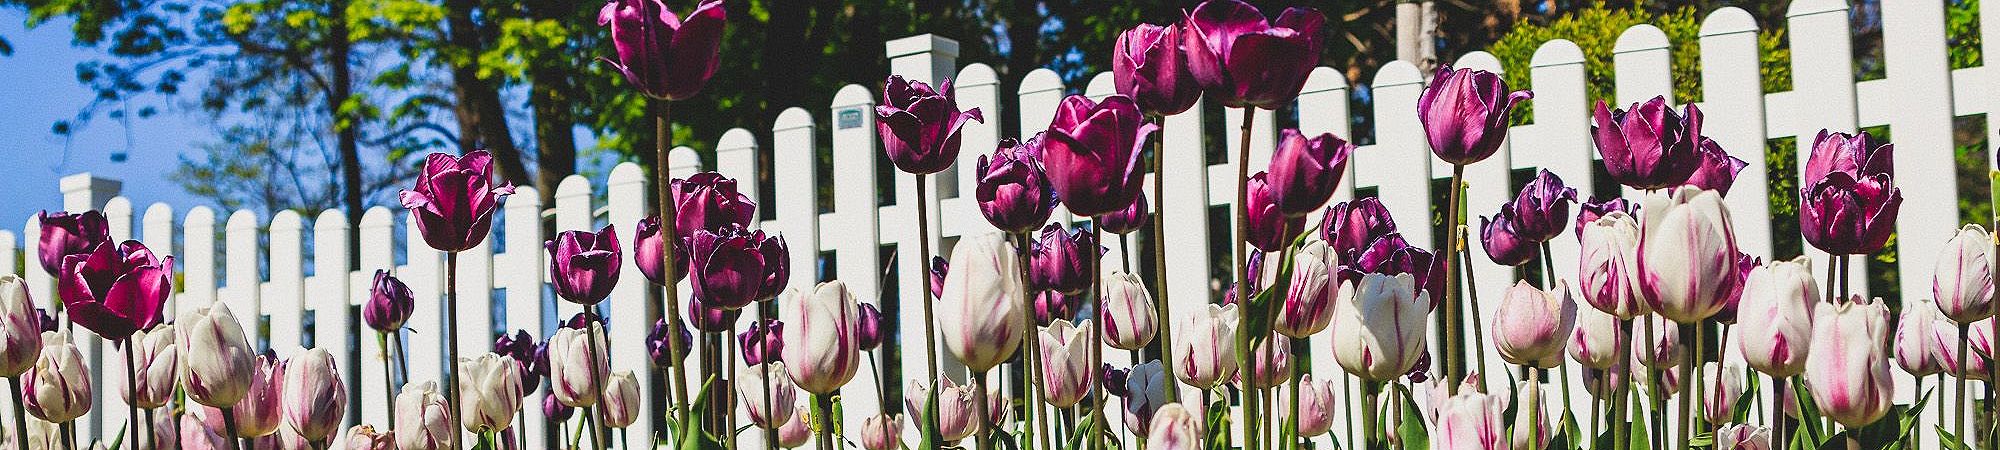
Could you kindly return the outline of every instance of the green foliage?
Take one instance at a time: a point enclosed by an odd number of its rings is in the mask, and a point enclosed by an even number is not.
[[[1982,40],[1979,30],[1979,12],[1980,0],[1952,0],[1947,6],[1947,31],[1950,68],[1955,69],[1983,66],[1981,50]]]

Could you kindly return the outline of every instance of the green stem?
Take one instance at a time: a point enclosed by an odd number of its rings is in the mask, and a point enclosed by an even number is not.
[[[8,377],[14,401],[15,410],[14,419],[17,449],[30,449],[27,438],[28,432],[25,418],[24,397],[21,385],[20,375]]]
[[[389,421],[392,427],[395,422],[397,412],[394,407],[396,392],[393,371],[394,361],[391,355],[388,342],[388,332],[377,332],[377,338],[378,346],[381,350],[384,358],[383,375],[384,391],[388,405]]]
[[[447,370],[444,387],[448,398],[450,417],[461,417],[461,399],[457,387],[459,364],[459,347],[457,343],[458,321],[457,317],[458,301],[456,282],[457,278],[458,252],[447,252],[446,289],[447,294],[445,299],[447,314],[444,333],[447,344]],[[462,448],[460,444],[461,433],[450,433],[451,448]]]
[[[1041,374],[1038,369],[1040,364],[1039,325],[1033,308],[1022,308],[1022,313],[1026,323],[1030,324],[1030,332],[1025,341],[1025,355],[1023,363],[1025,390],[1023,411],[1031,422],[1030,433],[1038,437],[1041,449],[1054,449],[1050,442],[1048,406],[1043,399]],[[1024,287],[1029,285],[1030,260],[1027,253],[1032,243],[1029,233],[1022,232],[1015,235],[1021,243],[1016,254],[1020,272],[1021,282]],[[1033,450],[1034,441],[1030,439],[1030,450]],[[1031,409],[1034,414],[1026,414]]]
[[[1381,426],[1379,422],[1380,418],[1380,403],[1379,399],[1381,388],[1380,383],[1363,379],[1362,384],[1364,400],[1362,419],[1363,436],[1360,440],[1362,445],[1357,448],[1367,450],[1377,448],[1377,443],[1381,441],[1379,434]]]
[[[1288,378],[1290,385],[1289,394],[1288,421],[1291,433],[1285,435],[1281,448],[1289,450],[1295,446],[1297,439],[1292,436],[1298,432],[1301,397],[1300,390],[1302,383],[1301,378],[1302,372],[1299,366],[1303,364],[1302,360],[1291,364]],[[1290,351],[1289,346],[1285,351]],[[1295,338],[1294,343],[1298,342]]]
[[[1454,164],[1445,217],[1448,236],[1445,271],[1446,295],[1442,307],[1444,327],[1443,334],[1445,343],[1459,342],[1458,334],[1460,330],[1462,318],[1458,307],[1460,274],[1458,256],[1463,245],[1455,231],[1460,225],[1459,208],[1464,182],[1464,164]],[[1447,394],[1456,396],[1464,375],[1463,346],[1446,346],[1440,349],[1444,354]]]
[[[1104,443],[1101,437],[1104,433],[1097,431],[1107,429],[1101,425],[1107,424],[1104,413],[1105,389],[1094,389],[1089,392],[1092,405],[1091,417],[1093,425],[1092,436],[1086,436],[1092,450],[1103,450]],[[1090,263],[1088,297],[1092,311],[1103,311],[1101,291],[1103,260],[1093,254],[1089,259]],[[1089,330],[1091,339],[1090,366],[1092,373],[1103,364],[1104,335],[1102,328],[1104,324],[1100,317]],[[1102,216],[1094,217],[1091,228],[1092,242],[1101,243],[1101,230]],[[978,407],[984,409],[984,404]]]
[[[1455,230],[1455,237],[1459,244],[1456,251],[1460,254],[1462,265],[1461,270],[1464,275],[1465,285],[1475,287],[1463,291],[1464,295],[1469,303],[1471,309],[1464,314],[1474,318],[1470,322],[1472,330],[1474,342],[1485,342],[1483,338],[1483,320],[1479,320],[1483,310],[1481,306],[1474,272],[1472,268],[1473,257],[1470,252],[1470,246],[1464,244],[1469,242],[1467,225],[1459,224]],[[1486,354],[1482,346],[1474,352],[1479,377],[1483,387],[1487,371]]]
[[[1234,225],[1233,240],[1236,275],[1233,290],[1240,309],[1249,306],[1248,282],[1255,274],[1251,273],[1247,265],[1249,260],[1247,244],[1249,157],[1255,107],[1244,107],[1240,127],[1237,165],[1236,202],[1232,205],[1235,211],[1232,221]],[[1255,341],[1246,333],[1238,333],[1236,353],[1242,371],[1252,370],[1251,345]],[[1245,426],[1245,450],[1257,450],[1256,427]],[[1250,416],[1256,400],[1245,390],[1245,416]]]
[[[1151,237],[1154,249],[1152,256],[1154,261],[1155,271],[1152,282],[1158,323],[1163,324],[1160,329],[1164,330],[1173,324],[1167,287],[1165,281],[1167,273],[1164,226],[1165,197],[1163,196],[1164,172],[1164,137],[1156,141],[1153,161],[1155,178],[1152,188],[1152,203],[1157,211],[1151,223]],[[1171,341],[1173,332],[1157,332],[1158,348],[1168,380],[1175,380]],[[1167,403],[1179,402],[1179,393],[1177,388],[1168,388],[1165,397]],[[1162,118],[1158,121],[1164,126],[1166,121]]]
[[[660,220],[663,245],[678,236],[675,198],[670,185],[670,151],[673,140],[671,129],[671,101],[656,100],[649,103],[656,108],[655,120],[656,156],[653,185],[656,191],[655,201]],[[668,366],[672,376],[671,390],[676,411],[685,410],[688,398],[684,362],[678,361]],[[664,311],[670,327],[679,327],[681,323],[679,311],[678,283],[670,280],[662,284],[662,295],[665,306]],[[662,252],[663,265],[662,274],[672,274],[677,272],[674,252],[669,248]],[[679,355],[676,339],[665,339],[667,355]]]

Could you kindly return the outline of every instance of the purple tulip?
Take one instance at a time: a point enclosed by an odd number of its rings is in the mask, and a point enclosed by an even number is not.
[[[669,10],[659,0],[611,0],[600,10],[598,20],[599,26],[609,26],[617,60],[609,62],[623,74],[626,80],[646,96],[670,100],[682,100],[694,96],[705,86],[718,67],[720,46],[726,21],[726,12],[722,0],[705,0],[683,19]]]
[[[1387,208],[1382,205],[1378,197],[1365,197],[1353,201],[1339,203],[1329,208],[1323,217],[1320,227],[1321,239],[1327,242],[1333,252],[1343,264],[1352,264],[1358,252],[1380,237],[1396,232],[1396,225]]]
[[[1757,267],[1763,265],[1763,258],[1739,251],[1736,258],[1737,278],[1739,282],[1735,284],[1724,294],[1726,298],[1725,307],[1711,318],[1719,323],[1732,325],[1737,322],[1737,314],[1742,298],[1745,285],[1743,281],[1748,279],[1749,273]]]
[[[413,189],[400,191],[400,202],[410,211],[426,243],[437,251],[456,252],[470,249],[483,242],[491,230],[492,217],[502,198],[513,193],[514,187],[506,183],[494,188],[492,184],[493,158],[485,150],[476,150],[458,158],[442,152],[429,155]]]
[[[1583,230],[1587,224],[1595,221],[1600,217],[1614,211],[1620,211],[1635,217],[1638,205],[1624,198],[1614,198],[1606,200],[1594,200],[1581,203],[1579,212],[1574,225],[1578,238],[1582,239]]]
[[[1121,33],[1116,42],[1112,64],[1116,93],[1132,97],[1143,112],[1155,116],[1164,116],[1178,114],[1191,108],[1199,98],[1201,87],[1190,72],[1182,44],[1186,32],[1179,23],[1163,26],[1143,23]]]
[[[36,308],[35,311],[36,318],[35,323],[39,325],[39,332],[52,332],[57,331],[60,327],[60,322],[50,315],[46,308]]]
[[[1801,190],[1801,233],[1814,246],[1835,255],[1869,254],[1881,250],[1893,232],[1902,197],[1899,189],[1893,185],[1893,144],[1871,145],[1868,134],[1852,135],[1823,130],[1816,138],[1813,152],[1806,168],[1808,186]]]
[[[949,262],[944,257],[933,255],[927,273],[927,289],[932,298],[937,298],[942,296],[944,280],[948,274],[949,270]]]
[[[1703,137],[1698,155],[1700,162],[1699,166],[1684,183],[1707,190],[1716,190],[1726,196],[1740,172],[1747,166],[1747,162],[1730,155],[1713,140]]]
[[[857,326],[857,336],[862,350],[870,350],[874,349],[882,344],[884,337],[882,326],[883,319],[881,311],[874,305],[869,303],[862,303],[859,307]]]
[[[1140,163],[1144,154],[1143,146],[1159,126],[1145,121],[1137,106],[1129,96],[1113,95],[1098,103],[1080,95],[1072,95],[1062,101],[1046,134],[1041,155],[1052,187],[1063,204],[1075,215],[1092,217],[1127,208],[1142,189],[1144,169]]]
[[[767,362],[774,362],[782,359],[783,345],[783,322],[774,319],[769,320],[753,321],[747,330],[736,336],[741,350],[741,355],[746,365],[754,367]]]
[[[1150,211],[1146,196],[1143,192],[1134,197],[1133,203],[1125,208],[1099,217],[1097,222],[1105,231],[1119,235],[1124,235],[1145,227],[1148,223]]]
[[[1566,186],[1561,178],[1543,168],[1536,178],[1524,186],[1515,199],[1503,206],[1502,210],[1511,210],[1515,230],[1527,240],[1538,243],[1547,241],[1559,235],[1563,226],[1570,220],[1570,205],[1578,200],[1576,188]]]
[[[115,247],[108,242],[100,245],[91,253],[66,257],[58,283],[58,295],[69,312],[69,319],[109,340],[123,340],[138,330],[150,328],[161,322],[162,306],[173,290],[174,257],[157,257],[143,244],[137,241],[126,241]]]
[[[504,334],[497,338],[493,345],[493,353],[511,357],[519,366],[522,383],[525,390],[522,395],[527,395],[540,386],[541,371],[546,371],[546,367],[537,367],[537,360],[546,361],[546,354],[540,354],[546,347],[535,342],[535,338],[525,330],[517,330],[511,334]]]
[[[664,266],[662,230],[658,216],[651,216],[640,220],[635,226],[636,234],[632,249],[635,265],[648,281],[656,285],[663,285],[667,282],[663,276]],[[688,270],[686,245],[679,239],[672,239],[675,262],[672,280],[678,282],[686,277]]]
[[[60,276],[64,258],[68,256],[88,254],[102,244],[110,241],[107,218],[99,211],[91,210],[80,214],[58,212],[52,215],[47,211],[43,211],[37,216],[40,229],[38,248],[39,261],[45,272],[53,276]]]
[[[1257,8],[1238,0],[1209,0],[1196,7],[1184,20],[1183,47],[1191,75],[1209,92],[1226,106],[1237,107],[1253,106],[1273,110],[1296,99],[1309,73],[1317,66],[1321,50],[1321,29],[1326,19],[1324,15],[1310,8],[1288,8],[1274,21],[1268,21]]]
[[[1038,133],[1022,143],[1011,139],[1003,140],[991,156],[981,155],[977,163],[975,200],[987,221],[996,227],[1011,233],[1025,233],[1047,223],[1056,203],[1053,188],[1049,182],[1040,158],[1044,133]]]
[[[1274,187],[1273,194],[1275,202],[1283,213],[1289,216],[1302,216],[1323,206],[1331,197],[1345,172],[1348,159],[1355,149],[1354,145],[1327,132],[1308,138],[1295,129],[1286,129],[1281,132],[1280,141],[1273,155],[1269,171],[1269,182]]]
[[[1441,64],[1419,99],[1418,113],[1427,135],[1432,152],[1442,160],[1457,165],[1466,165],[1486,159],[1495,153],[1508,132],[1511,111],[1519,102],[1534,97],[1529,90],[1509,91],[1507,84],[1499,75],[1481,70],[1455,69]]]
[[[414,311],[414,295],[408,286],[385,270],[377,270],[374,276],[369,299],[364,305],[362,313],[364,323],[373,329],[383,332],[394,332],[400,329]]]
[[[689,299],[686,313],[694,328],[704,332],[719,333],[728,332],[744,311],[740,308],[732,309],[713,305],[698,295]]]
[[[676,179],[670,182],[670,189],[675,199],[677,236],[683,239],[691,239],[698,230],[720,230],[734,224],[747,228],[753,224],[758,207],[748,196],[738,191],[738,181],[715,172],[702,172],[685,179]]]
[[[947,79],[935,90],[925,82],[908,80],[899,75],[893,75],[885,81],[883,89],[883,103],[874,107],[877,118],[877,129],[885,151],[896,168],[905,172],[921,175],[939,172],[951,166],[957,158],[961,145],[961,129],[968,120],[984,123],[980,108],[960,111],[953,94],[951,81]]]
[[[584,329],[591,323],[595,323],[601,326],[608,326],[608,322],[604,317],[592,312],[580,312],[571,316],[562,323],[559,328]]]
[[[1663,96],[1656,96],[1644,103],[1635,103],[1625,109],[1612,109],[1602,101],[1597,102],[1592,119],[1592,136],[1609,177],[1620,184],[1637,189],[1654,190],[1681,185],[1700,168],[1703,162],[1699,143],[1703,116],[1698,107],[1691,104],[1685,109],[1685,115],[1676,114]]]
[[[1504,207],[1499,213],[1492,217],[1481,216],[1480,236],[1483,248],[1491,260],[1497,264],[1509,266],[1521,266],[1534,260],[1539,255],[1538,244],[1522,234],[1520,223],[1511,209]]]
[[[542,408],[545,418],[558,422],[565,422],[574,415],[575,408],[562,404],[554,395],[544,396]]]
[[[1394,275],[1408,273],[1414,277],[1417,290],[1428,293],[1431,308],[1435,308],[1442,299],[1444,282],[1444,258],[1435,257],[1432,251],[1412,246],[1398,233],[1391,233],[1375,240],[1359,253],[1351,266],[1343,268],[1343,280],[1359,280],[1363,274]]]
[[[1084,299],[1081,293],[1072,295],[1064,294],[1054,291],[1044,290],[1035,295],[1033,305],[1038,326],[1046,326],[1057,319],[1074,319],[1077,311]]]
[[[654,325],[648,335],[646,342],[651,362],[656,366],[663,367],[669,367],[684,361],[690,351],[692,340],[691,334],[683,324],[670,327],[675,337],[674,346],[675,354],[670,357],[667,352],[667,337],[670,329],[665,319],[659,319]]]
[[[1289,245],[1304,229],[1304,216],[1288,216],[1282,211],[1277,203],[1278,187],[1269,184],[1269,175],[1265,172],[1258,172],[1250,177],[1247,182],[1248,200],[1246,210],[1246,234],[1244,238],[1250,245],[1264,252],[1276,252]]]
[[[1030,291],[1051,290],[1072,295],[1084,292],[1091,283],[1093,262],[1105,251],[1085,229],[1080,227],[1064,233],[1060,224],[1050,224],[1042,229],[1040,238],[1035,240],[1030,250]]]
[[[564,300],[587,306],[596,304],[608,297],[617,283],[622,261],[622,254],[613,226],[607,225],[595,233],[578,230],[571,230],[560,233],[556,239],[544,242],[550,261],[550,277],[556,293]]]
[[[765,235],[761,230],[753,231],[731,224],[719,230],[699,230],[689,242],[691,273],[694,296],[715,307],[732,310],[742,308],[755,302],[773,298],[782,291],[789,278],[788,251],[782,237]]]

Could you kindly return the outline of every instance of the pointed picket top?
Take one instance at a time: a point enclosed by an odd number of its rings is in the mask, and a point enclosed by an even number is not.
[[[1624,53],[1651,50],[1667,49],[1670,45],[1670,41],[1663,31],[1657,27],[1649,24],[1640,24],[1628,28],[1620,34],[1613,48],[1613,53]]]
[[[961,88],[965,86],[999,84],[999,79],[994,69],[987,65],[980,63],[975,63],[966,66],[960,70],[953,83],[955,88]]]
[[[790,107],[780,112],[775,121],[773,128],[775,130],[787,130],[814,126],[811,113],[804,108],[800,107]]]
[[[1583,52],[1575,43],[1565,39],[1554,39],[1544,43],[1537,48],[1531,59],[1531,67],[1543,67],[1568,64],[1580,64],[1586,62]]]
[[[1704,20],[1700,28],[1699,35],[1704,37],[1749,32],[1754,33],[1759,29],[1754,17],[1745,10],[1735,7],[1724,7],[1711,12]]]

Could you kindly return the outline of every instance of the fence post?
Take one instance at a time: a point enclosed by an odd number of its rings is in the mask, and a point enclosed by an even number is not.
[[[1816,133],[1821,129],[1851,133],[1859,130],[1848,4],[1839,0],[1799,0],[1790,4],[1786,14],[1792,59],[1793,89],[1786,97],[1790,100],[1767,112],[1767,117],[1789,119],[1779,125],[1782,131],[1773,134],[1796,136],[1799,185],[1803,186],[1814,181],[1802,179]],[[1865,258],[1856,258],[1843,270],[1850,276],[1864,281],[1848,285],[1852,292],[1865,298],[1868,294]],[[1812,258],[1815,269],[1827,267],[1830,262],[1825,254],[1807,243],[1804,253]]]
[[[1763,157],[1766,143],[1765,105],[1762,88],[1756,22],[1748,12],[1732,7],[1719,9],[1708,16],[1700,31],[1700,51],[1702,67],[1704,134],[1714,139],[1724,150],[1748,163],[1739,174],[1725,199],[1736,231],[1739,250],[1749,254],[1768,258],[1773,257],[1771,217],[1769,212],[1767,162]]]
[[[871,372],[881,371],[885,382],[898,387],[903,380],[923,378],[928,363],[923,353],[924,341],[920,297],[898,294],[903,291],[924,288],[921,279],[910,285],[902,275],[896,278],[896,290],[884,288],[886,268],[881,252],[881,243],[897,242],[898,258],[914,258],[915,252],[901,250],[915,242],[911,239],[893,240],[893,235],[883,231],[910,228],[907,221],[883,228],[879,196],[883,189],[894,189],[894,182],[887,186],[878,185],[878,171],[894,173],[894,168],[878,167],[879,151],[873,109],[875,100],[869,89],[859,85],[846,85],[835,94],[831,109],[834,125],[831,133],[834,213],[827,219],[828,228],[841,231],[840,239],[831,239],[834,249],[833,265],[837,267],[835,279],[842,280],[861,301],[872,295],[884,311],[884,319],[895,318],[896,333],[884,333],[898,338],[886,344],[877,359],[859,369],[851,382],[842,391],[845,429],[858,430],[862,420],[880,411],[884,398],[898,398],[871,388],[866,381],[875,379]],[[890,360],[887,346],[892,344],[901,350],[899,360]],[[920,265],[898,265],[898,272],[907,272]]]

